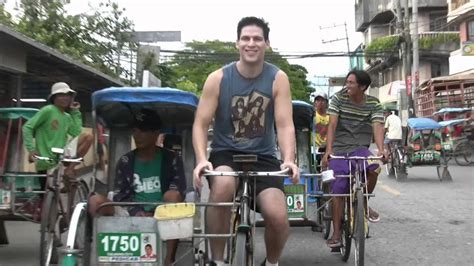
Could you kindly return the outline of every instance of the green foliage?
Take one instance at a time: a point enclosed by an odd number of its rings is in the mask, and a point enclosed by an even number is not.
[[[398,45],[402,38],[398,35],[389,35],[391,36],[386,36],[375,39],[371,43],[367,45],[364,51],[366,60],[367,61],[374,58],[387,57],[393,52],[398,50]],[[435,33],[437,34],[424,35],[420,35],[419,44],[419,48],[423,50],[430,50],[435,48],[435,46],[440,45],[446,43],[459,43],[459,33]]]
[[[89,14],[84,14],[73,16],[67,14],[61,1],[55,0],[46,1],[28,0],[21,0],[21,7],[22,11],[17,23],[13,25],[16,30],[35,40],[96,68],[101,71],[112,76],[129,79],[131,75],[127,69],[121,67],[120,58],[126,56],[126,52],[137,48],[137,44],[131,41],[130,35],[125,32],[133,32],[133,24],[123,16],[124,9],[119,8],[117,4],[110,2],[102,3]]]
[[[152,71],[152,73],[159,77],[162,81],[166,80],[169,85],[200,94],[206,79],[209,74],[227,64],[239,60],[239,54],[234,42],[223,42],[216,40],[203,42],[195,41],[186,44],[185,51],[176,54],[165,64],[173,73],[168,72],[164,75],[158,71]],[[293,99],[307,100],[309,93],[313,90],[306,78],[307,70],[303,67],[299,65],[292,65],[278,53],[268,50],[266,53],[266,60],[282,69],[289,77],[292,95]]]
[[[458,33],[438,33],[433,35],[425,36],[419,39],[419,45],[420,49],[429,50],[434,48],[435,46],[440,45],[446,43],[459,43],[460,39]]]
[[[366,61],[373,58],[382,57],[387,53],[390,53],[395,51],[398,50],[398,46],[401,37],[398,35],[389,35],[391,36],[386,36],[375,39],[366,46],[365,51],[364,49]]]
[[[0,5],[0,24],[3,24],[11,27],[13,24],[11,15],[6,11],[2,5]]]

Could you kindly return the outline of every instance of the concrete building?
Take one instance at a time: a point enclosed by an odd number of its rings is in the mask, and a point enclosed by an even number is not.
[[[453,74],[472,69],[474,69],[474,0],[448,0],[448,23],[459,27],[460,43],[460,49],[456,50],[452,52],[449,59],[450,69],[449,74]]]
[[[365,54],[365,70],[369,72],[373,80],[373,87],[377,88],[395,81],[404,81],[405,77],[399,45],[401,41],[400,28],[397,24],[396,9],[396,0],[357,0],[355,6],[356,30],[364,34],[364,42],[362,46]],[[445,0],[418,0],[418,28],[420,43],[419,80],[421,82],[430,78],[449,74],[449,58],[451,51],[458,49],[459,45],[456,25],[447,24],[448,5]],[[378,91],[374,90],[371,94],[378,96]],[[411,0],[409,8],[411,11]]]

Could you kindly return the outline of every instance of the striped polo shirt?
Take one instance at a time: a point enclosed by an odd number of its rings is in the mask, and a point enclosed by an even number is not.
[[[338,122],[336,128],[333,146],[334,153],[349,153],[359,148],[364,147],[368,148],[371,144],[373,135],[372,124],[375,122],[384,123],[383,109],[378,99],[375,97],[365,94],[365,102],[362,104],[357,104],[350,101],[346,90],[344,89],[332,96],[329,106],[328,113],[330,115],[334,115],[338,117]]]

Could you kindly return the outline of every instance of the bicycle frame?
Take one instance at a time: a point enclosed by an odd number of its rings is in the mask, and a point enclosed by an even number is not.
[[[364,265],[364,259],[365,239],[367,235],[366,229],[368,230],[367,221],[365,217],[368,217],[369,211],[369,203],[368,199],[372,194],[364,191],[367,187],[368,182],[367,179],[367,160],[381,160],[382,157],[344,156],[335,156],[331,155],[330,158],[340,160],[347,160],[349,164],[349,174],[338,177],[345,177],[349,178],[349,184],[350,192],[347,194],[334,194],[331,196],[342,197],[348,197],[349,201],[344,204],[349,205],[349,212],[347,217],[347,213],[344,214],[344,221],[349,220],[349,234],[351,239],[354,239],[356,245],[355,252],[356,252],[355,259],[356,265]],[[350,243],[347,248],[343,247],[341,250],[344,262],[348,259],[350,252]],[[356,206],[364,211],[363,213],[363,217],[360,217],[361,212],[356,213],[354,209]],[[353,160],[355,163],[355,169],[353,169],[352,162]],[[363,202],[361,205],[359,201],[363,198]],[[363,176],[363,183],[361,180]],[[360,219],[363,219],[361,223]]]
[[[238,206],[237,213],[240,208],[240,216],[239,223],[237,227],[237,232],[231,233],[231,237],[236,237],[239,232],[247,233],[255,228],[255,224],[251,222],[250,215],[250,195],[249,178],[256,178],[260,176],[270,176],[287,177],[288,169],[284,169],[286,170],[271,172],[240,171],[221,172],[205,170],[205,176],[233,176],[238,178],[241,182],[240,187],[241,185],[242,192]],[[255,246],[253,237],[250,236],[252,247]],[[236,199],[234,198],[233,206],[235,206]],[[234,261],[235,258],[230,258],[229,257],[230,261]],[[233,247],[227,247],[232,250]],[[243,263],[238,261],[237,264]],[[254,207],[256,202],[254,199]],[[240,255],[236,255],[237,259]]]

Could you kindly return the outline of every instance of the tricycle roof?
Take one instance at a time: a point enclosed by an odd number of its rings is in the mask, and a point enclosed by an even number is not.
[[[439,123],[432,119],[428,118],[409,118],[408,121],[408,126],[413,129],[418,130],[433,129],[437,129],[441,128],[441,125]]]

